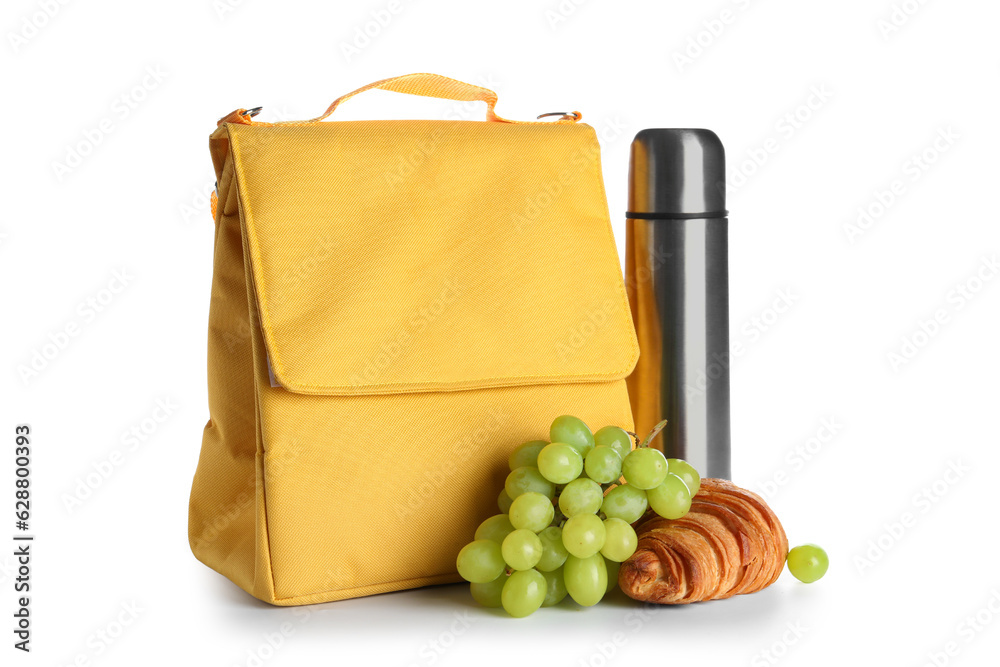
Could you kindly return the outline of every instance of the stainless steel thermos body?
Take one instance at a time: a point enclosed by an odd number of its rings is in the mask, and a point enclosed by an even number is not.
[[[640,358],[628,382],[636,430],[641,437],[663,418],[669,420],[665,431],[654,443],[670,458],[683,458],[704,476],[730,479],[730,360],[728,298],[728,220],[725,208],[725,166],[723,146],[715,134],[704,129],[649,129],[639,132],[632,143],[626,235],[626,285],[640,348]]]

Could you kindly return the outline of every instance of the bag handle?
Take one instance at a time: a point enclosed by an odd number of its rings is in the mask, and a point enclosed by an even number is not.
[[[414,95],[460,101],[483,101],[487,106],[486,121],[520,124],[530,124],[575,123],[582,119],[582,113],[577,111],[542,114],[538,118],[550,116],[561,116],[557,121],[515,121],[502,118],[495,113],[495,106],[498,100],[497,94],[489,89],[440,75],[428,73],[414,73],[384,79],[364,86],[334,100],[322,115],[307,121],[284,121],[273,124],[280,125],[306,125],[321,122],[332,114],[340,104],[359,94],[372,89],[378,89]],[[250,110],[238,109],[219,120],[220,125],[227,122],[233,122],[243,124],[269,124],[251,120],[259,108]]]
[[[357,95],[372,89],[378,89],[414,95],[460,101],[481,101],[487,104],[487,120],[496,121],[501,120],[495,113],[495,108],[498,98],[495,92],[485,88],[439,75],[426,73],[415,73],[385,79],[368,84],[334,100],[322,115],[307,122],[319,122],[330,116],[340,104]]]
[[[428,73],[415,73],[382,79],[335,99],[322,115],[308,122],[319,122],[330,116],[340,104],[354,96],[372,89],[378,89],[414,95],[460,101],[481,101],[487,104],[486,116],[487,121],[517,123],[524,121],[511,121],[498,116],[495,112],[495,106],[499,98],[495,92],[486,88],[436,74]],[[562,114],[562,119],[553,122],[562,123],[575,123],[583,117],[578,111],[571,114]]]

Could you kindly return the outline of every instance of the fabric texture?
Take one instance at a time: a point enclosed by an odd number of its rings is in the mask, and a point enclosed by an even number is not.
[[[239,110],[223,118],[209,142],[218,182],[214,270],[209,321],[208,372],[210,413],[190,502],[190,543],[197,557],[261,600],[280,605],[307,604],[458,580],[454,558],[482,520],[498,512],[496,497],[506,475],[507,454],[522,441],[546,438],[549,423],[559,414],[575,414],[594,426],[633,427],[625,381],[639,354],[608,216],[596,136],[591,127],[572,121],[511,123],[493,114],[495,93],[449,79],[421,73],[371,85],[388,90],[488,102],[487,121],[381,121],[257,123]]]

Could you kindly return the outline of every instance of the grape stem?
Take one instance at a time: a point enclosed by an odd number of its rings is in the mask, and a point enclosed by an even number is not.
[[[649,447],[650,442],[664,429],[668,422],[668,420],[663,420],[655,425],[639,446],[640,448]]]

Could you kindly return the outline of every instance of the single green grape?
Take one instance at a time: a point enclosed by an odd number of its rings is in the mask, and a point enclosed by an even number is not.
[[[547,480],[556,484],[566,484],[576,479],[583,469],[583,459],[574,448],[567,444],[554,442],[545,447],[538,455],[538,469]]]
[[[787,555],[787,563],[789,571],[798,579],[805,583],[812,583],[822,578],[827,572],[829,565],[829,558],[824,549],[815,544],[805,544],[792,548]]]
[[[559,509],[567,518],[580,514],[594,514],[600,510],[603,499],[603,493],[600,484],[590,479],[577,479],[566,485],[559,497]]]
[[[470,591],[474,599],[482,606],[495,608],[501,606],[501,593],[508,576],[504,572],[492,582],[482,583],[474,583],[470,584]]]
[[[505,582],[501,595],[501,602],[504,609],[512,616],[518,618],[524,617],[536,612],[546,598],[547,586],[545,577],[539,572],[531,569],[515,572]]]
[[[510,533],[504,540],[501,551],[502,559],[512,568],[516,570],[527,570],[533,568],[540,560],[543,550],[542,543],[534,532],[524,529],[518,529]]]
[[[606,446],[595,446],[587,455],[585,463],[585,469],[589,478],[599,483],[606,484],[617,480],[621,475],[622,459],[614,448]]]
[[[609,518],[619,518],[628,523],[634,523],[645,513],[648,503],[646,491],[636,488],[630,484],[626,484],[615,487],[604,496],[601,511]]]
[[[608,570],[604,559],[598,552],[586,558],[580,558],[570,555],[563,569],[563,578],[568,593],[573,600],[583,606],[591,606],[600,601],[608,590]]]
[[[543,572],[549,572],[561,568],[569,554],[562,541],[562,528],[555,526],[547,528],[540,533],[538,535],[543,547],[543,552],[540,560],[536,565],[536,569]]]
[[[505,489],[500,491],[497,501],[498,507],[502,513],[506,514],[509,513],[509,510],[512,503],[512,499],[510,498]]]
[[[692,497],[688,488],[683,479],[673,473],[669,473],[661,484],[655,488],[646,491],[647,496],[650,507],[661,517],[669,519],[678,519],[687,514],[691,507]]]
[[[546,581],[546,594],[541,607],[547,607],[554,606],[562,601],[567,596],[567,590],[564,581],[563,572],[563,568],[561,567],[554,570],[542,573]]]
[[[604,545],[601,550],[601,554],[608,560],[620,563],[632,556],[637,546],[637,536],[631,525],[618,518],[608,518],[604,523],[606,535]]]
[[[630,435],[622,428],[615,426],[606,426],[594,433],[595,447],[603,446],[612,447],[619,455],[623,459],[628,455],[632,448],[634,441]]]
[[[599,517],[594,514],[579,514],[569,518],[564,525],[562,535],[563,543],[570,555],[580,558],[587,558],[600,551],[604,544],[606,536],[606,532],[604,524]]]
[[[614,589],[618,584],[618,580],[620,568],[620,563],[618,562],[612,561],[605,559],[605,562],[607,570],[607,577],[608,579],[606,593]]]
[[[505,490],[508,496],[513,500],[523,493],[532,491],[540,493],[551,499],[555,497],[555,486],[542,475],[536,467],[522,466],[509,473],[505,483]]]
[[[634,450],[625,457],[622,464],[622,474],[629,485],[633,485],[637,488],[646,490],[657,487],[664,479],[668,472],[668,465],[665,457],[659,450],[648,447],[643,447]]]
[[[668,460],[668,472],[675,474],[683,479],[693,497],[700,488],[700,482],[701,478],[697,470],[690,464],[686,461],[681,459],[672,458]]]
[[[500,514],[491,517],[482,522],[475,532],[475,540],[487,539],[501,544],[508,534],[515,529],[507,514]]]
[[[579,418],[568,415],[563,415],[555,419],[550,428],[550,441],[567,444],[574,448],[581,457],[585,457],[594,446],[594,436],[589,427]]]
[[[542,440],[532,440],[524,443],[515,448],[509,457],[508,461],[511,472],[519,467],[537,467],[537,460],[538,454],[549,442]]]
[[[459,553],[456,562],[459,574],[468,581],[474,583],[488,583],[497,578],[505,569],[501,545],[491,540],[482,539],[474,541],[465,546]]]
[[[510,508],[509,521],[513,529],[526,529],[536,533],[540,532],[548,526],[554,517],[554,508],[551,499],[537,492],[526,492],[515,498]]]

